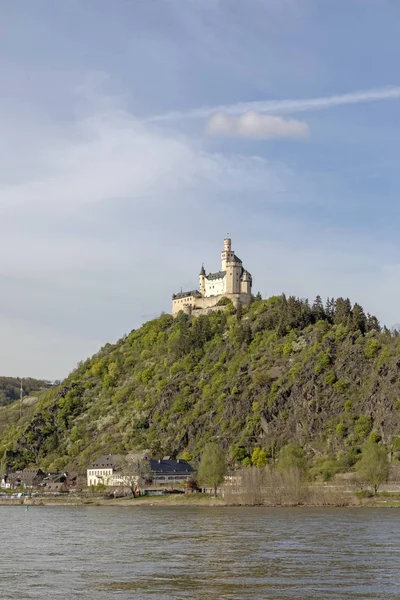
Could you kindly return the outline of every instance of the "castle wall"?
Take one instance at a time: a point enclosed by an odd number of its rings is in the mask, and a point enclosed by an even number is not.
[[[172,304],[172,316],[176,316],[182,309],[186,312],[190,311],[190,309],[194,307],[195,303],[198,299],[193,296],[188,296],[186,297],[173,299]]]
[[[172,316],[176,316],[181,311],[193,316],[198,316],[219,310],[224,310],[226,306],[215,306],[221,298],[227,298],[231,300],[236,309],[240,305],[248,305],[251,300],[251,294],[227,294],[222,294],[218,296],[200,298],[188,297],[181,299],[173,300]]]

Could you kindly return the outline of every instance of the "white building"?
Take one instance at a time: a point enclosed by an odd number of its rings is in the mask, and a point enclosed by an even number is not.
[[[87,469],[87,486],[102,484],[106,486],[119,486],[124,485],[124,478],[118,470],[120,462],[124,458],[120,455],[102,455],[95,460]]]

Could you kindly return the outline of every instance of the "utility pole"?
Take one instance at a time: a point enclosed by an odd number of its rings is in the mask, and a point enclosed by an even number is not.
[[[23,394],[22,379],[24,378],[21,378],[20,393],[20,419],[22,416],[22,400]]]

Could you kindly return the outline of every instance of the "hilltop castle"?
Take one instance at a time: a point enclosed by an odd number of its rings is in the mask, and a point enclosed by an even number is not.
[[[203,265],[199,276],[199,290],[195,290],[173,294],[172,299],[172,315],[175,316],[181,311],[195,315],[205,314],[214,310],[219,310],[217,304],[223,297],[231,300],[236,308],[240,305],[249,304],[251,299],[252,277],[250,273],[243,268],[242,262],[235,254],[231,247],[231,239],[227,237],[224,241],[224,248],[221,254],[221,271],[207,274]]]

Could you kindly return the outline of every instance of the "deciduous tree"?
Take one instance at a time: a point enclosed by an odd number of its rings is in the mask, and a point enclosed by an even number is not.
[[[357,475],[360,482],[372,486],[375,494],[377,493],[379,486],[387,480],[389,472],[389,466],[386,448],[377,444],[372,439],[363,444],[361,457],[356,466]]]
[[[219,485],[223,482],[227,469],[225,454],[220,446],[215,443],[211,443],[206,446],[201,459],[198,474],[198,478],[199,482],[204,483],[213,487],[215,496],[217,496],[217,490]]]

